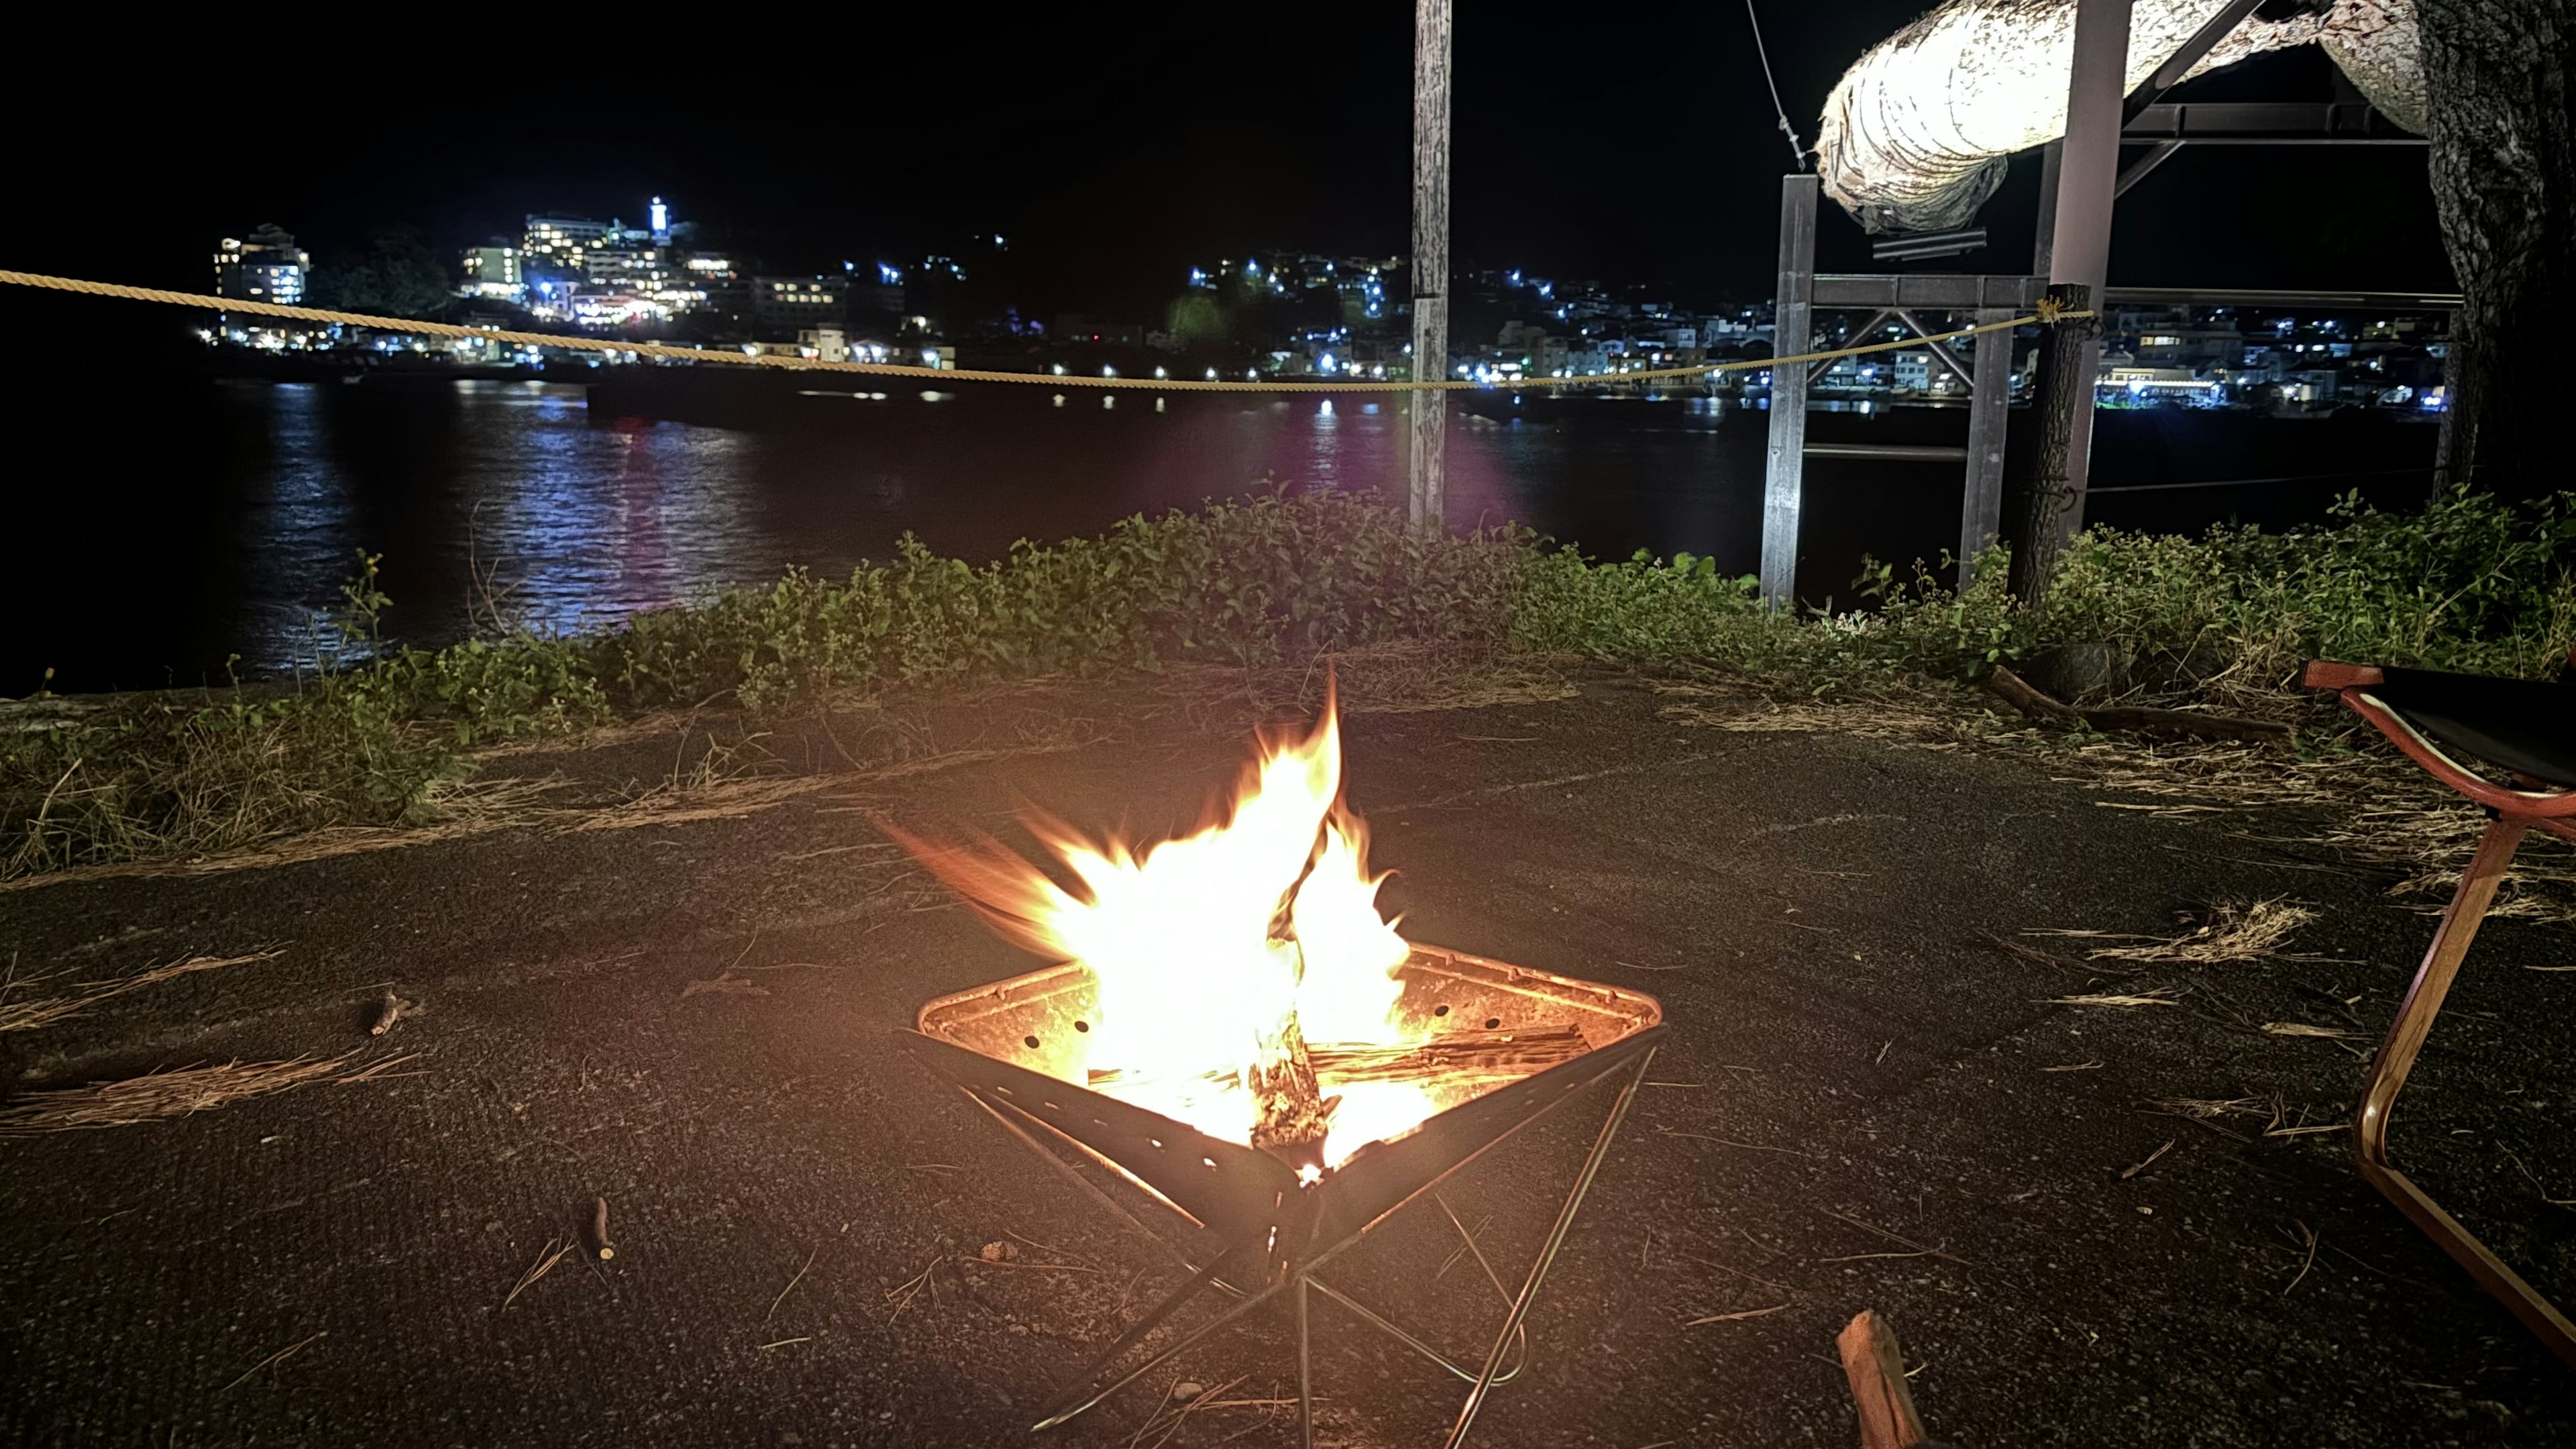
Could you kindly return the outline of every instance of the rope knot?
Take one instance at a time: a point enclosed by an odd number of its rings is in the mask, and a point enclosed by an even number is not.
[[[2040,325],[2054,325],[2058,323],[2064,308],[2059,298],[2043,296],[2036,303],[2034,309],[2034,318]]]

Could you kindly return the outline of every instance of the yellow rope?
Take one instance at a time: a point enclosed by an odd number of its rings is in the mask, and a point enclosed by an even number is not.
[[[919,379],[940,382],[986,382],[1128,390],[1234,392],[1388,392],[1485,390],[1498,386],[1538,388],[1661,380],[1818,362],[1946,342],[2047,320],[2060,321],[2092,316],[2090,312],[2059,311],[2051,318],[2027,315],[1931,335],[1779,357],[1554,378],[1528,377],[1500,384],[1468,380],[1243,382],[1169,378],[1098,377],[922,367],[887,363],[843,362],[636,341],[501,330],[286,305],[21,272],[0,270],[0,284],[427,336],[471,339],[674,360]]]

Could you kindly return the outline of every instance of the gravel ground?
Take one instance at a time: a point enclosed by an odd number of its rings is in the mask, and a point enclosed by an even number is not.
[[[945,898],[871,824],[1009,829],[1018,802],[1150,832],[1187,821],[1241,766],[1240,738],[1171,717],[900,773],[815,775],[709,794],[707,817],[592,815],[362,853],[159,877],[62,879],[0,892],[0,958],[16,963],[11,1004],[197,955],[279,954],[143,986],[36,1029],[0,1032],[1,1113],[62,1087],[181,1066],[355,1053],[348,1068],[404,1057],[368,1081],[313,1083],[165,1121],[0,1139],[0,1441],[16,1444],[992,1445],[1019,1442],[1047,1385],[1180,1276],[1159,1247],[1064,1184],[893,1044],[921,1000],[1034,965]],[[2386,879],[2279,842],[2303,822],[2230,810],[2160,817],[2030,754],[1922,747],[1839,731],[1728,731],[1638,682],[1602,676],[1559,700],[1354,716],[1350,786],[1412,937],[1657,994],[1674,1031],[1531,1321],[1531,1368],[1492,1399],[1475,1442],[1537,1446],[1849,1444],[1856,1431],[1833,1334],[1864,1306],[1891,1319],[1934,1432],[1957,1445],[2576,1444],[2576,1382],[2356,1177],[2341,1122],[2433,922]],[[2576,1293],[2575,1159],[2569,928],[2502,919],[2488,926],[2400,1114],[2399,1156],[2545,1290]],[[1259,1320],[1046,1439],[1071,1447],[1290,1443],[1283,1325]],[[1324,1443],[1437,1443],[1458,1386],[1327,1305],[1316,1307]],[[1340,1281],[1468,1356],[1499,1315],[1445,1217],[1409,1211],[1352,1258]],[[1590,1129],[1567,1120],[1487,1157],[1443,1194],[1507,1276],[1526,1265]],[[2169,937],[2216,904],[2278,897],[2319,913],[2268,959],[2202,966],[2092,961],[2070,928]],[[611,1204],[612,1262],[573,1253],[510,1295],[585,1220],[595,1195]],[[670,769],[672,739],[642,730],[588,759],[597,771]],[[366,1034],[388,987],[423,1006],[381,1039]],[[1185,1417],[1155,1402],[1176,1379],[1222,1389]],[[996,1240],[1025,1244],[1011,1269],[961,1262]],[[2172,998],[2133,1008],[2058,1003],[2103,991]],[[2158,1104],[2237,1103],[2205,1121]],[[2281,1036],[2280,1021],[2349,1035]]]

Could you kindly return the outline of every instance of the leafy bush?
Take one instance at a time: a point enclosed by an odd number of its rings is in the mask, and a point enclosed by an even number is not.
[[[2333,526],[2275,534],[2248,528],[2218,528],[2200,541],[2091,529],[2070,547],[2042,612],[2024,625],[2025,647],[2090,640],[2110,642],[2134,660],[2160,665],[2179,687],[2248,694],[2290,689],[2304,660],[2317,657],[2538,678],[2561,670],[2576,638],[2576,493],[2520,505],[2461,489],[2438,496],[2418,513],[2369,509],[2355,494],[2337,505]]]
[[[2455,492],[2414,513],[2381,513],[2347,499],[2331,526],[2278,534],[2224,527],[2197,541],[2095,529],[2073,541],[2043,607],[2024,611],[2004,592],[2005,559],[1985,559],[1966,593],[1877,564],[1860,582],[1873,607],[1819,618],[1766,609],[1753,578],[1721,576],[1708,558],[1593,563],[1518,528],[1427,540],[1409,535],[1396,511],[1348,496],[1312,493],[1126,520],[1098,538],[1016,546],[1004,560],[978,568],[905,540],[894,559],[832,583],[795,570],[773,583],[643,615],[613,633],[566,639],[517,632],[433,650],[384,647],[375,624],[387,602],[365,557],[338,624],[345,664],[284,692],[114,701],[0,735],[0,877],[84,863],[204,853],[336,823],[415,824],[435,814],[442,787],[467,773],[459,752],[492,741],[568,731],[627,712],[727,698],[756,713],[801,707],[835,690],[971,682],[1205,661],[1254,666],[1371,644],[1417,642],[1731,669],[1782,690],[1816,695],[1920,674],[1965,679],[1994,662],[2069,644],[2108,647],[2170,693],[2281,703],[2301,661],[2316,656],[2541,677],[2560,669],[2576,633],[2576,494],[2524,507]]]

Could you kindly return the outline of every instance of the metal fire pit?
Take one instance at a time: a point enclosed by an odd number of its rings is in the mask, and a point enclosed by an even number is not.
[[[1086,966],[1061,965],[930,1001],[919,1012],[914,1051],[1077,1184],[1117,1212],[1127,1209],[1074,1169],[1067,1156],[1104,1166],[1185,1223],[1206,1230],[1207,1251],[1179,1250],[1193,1280],[1141,1317],[1070,1384],[1033,1428],[1050,1428],[1084,1412],[1204,1338],[1283,1294],[1293,1303],[1297,1330],[1301,1436],[1312,1445],[1308,1290],[1331,1299],[1472,1386],[1446,1444],[1461,1444],[1490,1387],[1517,1375],[1527,1358],[1524,1319],[1665,1032],[1660,1004],[1646,995],[1418,944],[1399,972],[1398,1018],[1433,1047],[1473,1039],[1488,1049],[1487,1065],[1469,1079],[1440,1078],[1448,1104],[1408,1134],[1367,1144],[1307,1187],[1290,1164],[1262,1150],[1223,1140],[1058,1076],[1079,1070],[1081,1037],[1097,1004],[1097,982]],[[1498,1291],[1508,1305],[1504,1321],[1480,1368],[1468,1368],[1316,1276],[1316,1271],[1506,1137],[1605,1082],[1616,1082],[1615,1100],[1518,1294]],[[1125,1370],[1114,1367],[1178,1310],[1210,1290],[1235,1298],[1224,1310]],[[1552,1064],[1492,1062],[1492,1043],[1521,1035],[1551,1044]]]

